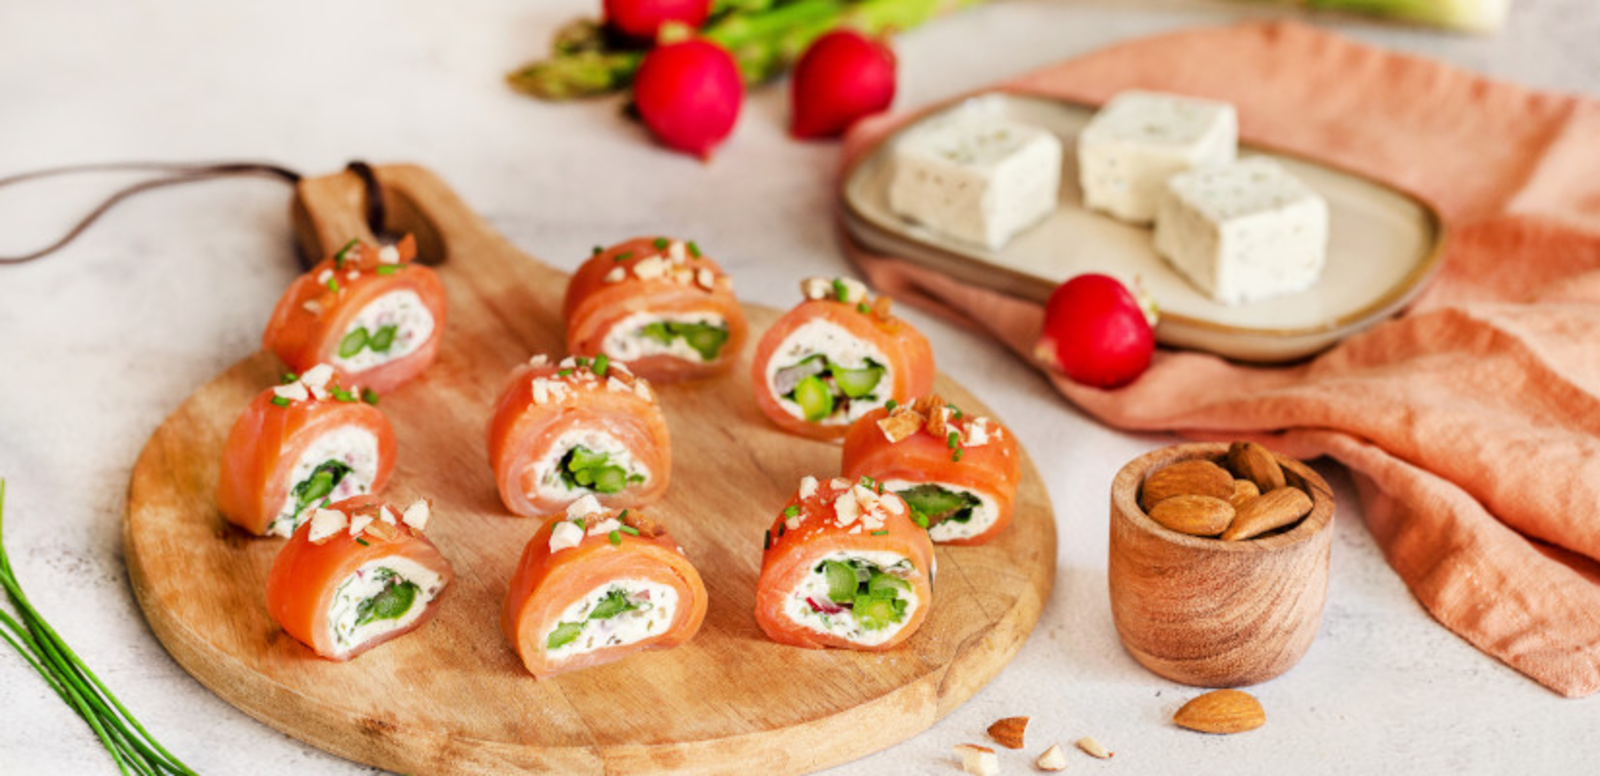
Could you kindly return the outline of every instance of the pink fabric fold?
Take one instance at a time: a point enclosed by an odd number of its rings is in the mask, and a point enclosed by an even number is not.
[[[1255,438],[1302,459],[1328,455],[1353,471],[1371,532],[1396,571],[1434,618],[1482,650],[1564,696],[1585,696],[1600,686],[1600,102],[1500,83],[1430,60],[1376,49],[1303,24],[1278,22],[1194,30],[1122,44],[1001,84],[1007,90],[1097,104],[1130,87],[1224,99],[1238,106],[1243,139],[1340,166],[1404,189],[1433,204],[1449,231],[1444,268],[1407,312],[1298,365],[1249,367],[1201,353],[1160,350],[1146,375],[1119,391],[1100,391],[1048,376],[1066,398],[1109,425],[1131,430],[1165,430],[1205,439]],[[875,285],[901,299],[985,332],[1027,359],[1043,316],[1038,304],[965,285],[899,258],[870,254],[845,237],[847,252]],[[846,163],[906,117],[887,117],[858,127],[846,141]]]

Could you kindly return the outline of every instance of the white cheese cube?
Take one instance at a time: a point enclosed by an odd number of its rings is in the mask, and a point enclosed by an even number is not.
[[[1226,103],[1144,91],[1127,91],[1118,94],[1100,110],[1078,136],[1077,147],[1081,185],[1086,206],[1133,223],[1149,223],[1154,219],[1164,184],[1172,175],[1191,169],[1228,164],[1236,158],[1237,120],[1234,107]]]
[[[1191,171],[1173,177],[1168,183],[1158,211],[1155,232],[1155,247],[1183,276],[1216,301],[1231,305],[1305,290],[1316,282],[1324,266],[1328,237],[1328,210],[1325,200],[1271,159],[1253,157],[1221,168]]]
[[[959,115],[929,124],[904,136],[893,149],[894,172],[889,191],[889,205],[893,212],[952,238],[997,249],[1056,208],[1062,163],[1062,147],[1059,138],[1044,129],[991,116]]]

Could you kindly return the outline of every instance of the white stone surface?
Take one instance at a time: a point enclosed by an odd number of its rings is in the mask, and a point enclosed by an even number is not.
[[[786,139],[787,93],[774,87],[753,95],[735,138],[710,165],[659,150],[608,101],[554,107],[511,95],[500,81],[504,70],[544,51],[554,26],[599,4],[581,0],[140,3],[82,0],[72,3],[0,3],[0,175],[65,162],[117,159],[273,159],[310,172],[334,171],[352,157],[427,163],[521,247],[569,269],[597,242],[660,231],[698,238],[738,280],[742,297],[787,306],[800,276],[847,273],[832,231],[834,146]],[[1171,439],[1110,431],[1069,407],[1023,365],[975,336],[906,310],[933,341],[943,368],[985,397],[1044,466],[1061,531],[1056,587],[1039,626],[1012,667],[926,734],[838,770],[839,775],[957,773],[952,744],[984,741],[983,729],[998,716],[1032,715],[1026,752],[1001,752],[1003,773],[1024,774],[1043,747],[1091,734],[1118,754],[1103,764],[1070,750],[1071,773],[1592,773],[1600,757],[1600,698],[1565,701],[1482,654],[1432,621],[1387,567],[1364,526],[1347,477],[1324,466],[1342,502],[1323,634],[1292,673],[1255,688],[1271,718],[1263,730],[1224,739],[1175,730],[1168,717],[1193,691],[1151,676],[1121,650],[1110,623],[1105,582],[1107,486],[1119,463]],[[246,717],[191,680],[155,642],[131,597],[121,554],[121,519],[129,470],[146,437],[192,388],[259,346],[260,327],[293,271],[285,186],[241,179],[166,190],[123,204],[70,250],[43,263],[0,270],[0,475],[9,478],[6,536],[18,577],[65,637],[168,746],[205,774],[354,774],[370,770],[306,747]],[[898,37],[902,107],[916,106],[1133,36],[1283,12],[1249,3],[1009,0]],[[1520,0],[1504,33],[1487,39],[1343,20],[1328,23],[1364,40],[1420,52],[1535,86],[1600,94],[1600,9],[1589,0]],[[18,658],[0,653],[0,774],[90,774],[115,772],[90,732]],[[0,255],[48,242],[123,175],[0,190]]]

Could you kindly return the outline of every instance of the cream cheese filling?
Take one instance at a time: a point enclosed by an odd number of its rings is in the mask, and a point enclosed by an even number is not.
[[[440,575],[406,557],[392,556],[367,562],[344,580],[336,590],[328,614],[328,625],[340,653],[345,653],[374,639],[409,626],[422,616],[429,604],[442,590],[443,580]],[[373,619],[360,624],[361,604],[383,592],[392,579],[397,583],[409,582],[418,588],[409,609],[397,618]]]
[[[798,364],[806,358],[818,354],[826,356],[830,363],[846,369],[867,368],[869,358],[883,369],[877,388],[873,391],[874,400],[851,399],[846,408],[836,408],[832,415],[817,422],[822,425],[847,425],[888,401],[895,381],[894,367],[882,351],[835,323],[822,319],[814,319],[799,326],[780,343],[767,363],[765,373],[766,390],[773,393],[779,405],[791,416],[804,420],[806,415],[798,403],[775,393],[776,373],[782,369]]]
[[[672,623],[679,604],[679,593],[673,586],[642,578],[617,578],[601,584],[563,610],[560,616],[540,638],[540,645],[550,660],[563,660],[603,648],[632,644],[666,632]],[[603,619],[588,619],[597,606],[615,590],[620,590],[638,607]],[[566,623],[580,623],[582,629],[576,638],[554,649],[548,647],[550,635]]]
[[[876,630],[869,630],[862,626],[851,609],[843,608],[840,612],[829,614],[817,610],[810,602],[829,605],[829,586],[825,573],[818,570],[825,561],[848,562],[854,560],[863,561],[909,581],[915,568],[911,560],[897,553],[886,551],[853,550],[832,552],[810,561],[811,569],[783,601],[783,614],[790,620],[813,631],[834,635],[864,646],[877,646],[890,640],[911,621],[920,603],[914,589],[900,591],[897,596],[907,603],[901,619]]]
[[[368,493],[379,469],[378,440],[373,433],[362,427],[350,425],[339,427],[315,439],[296,462],[287,479],[289,489],[277,515],[267,528],[267,534],[288,537],[309,517],[310,511],[324,501],[334,502],[357,495]],[[351,467],[351,471],[343,477],[330,494],[307,506],[306,510],[296,513],[297,498],[293,491],[294,487],[307,480],[321,465],[330,460],[339,461]]]
[[[727,328],[726,319],[721,315],[707,312],[663,313],[644,311],[627,316],[618,322],[609,330],[600,347],[600,351],[612,359],[626,362],[657,355],[667,355],[695,363],[704,363],[708,361],[681,337],[672,338],[670,344],[665,344],[657,339],[643,335],[641,330],[653,323],[701,324]]]

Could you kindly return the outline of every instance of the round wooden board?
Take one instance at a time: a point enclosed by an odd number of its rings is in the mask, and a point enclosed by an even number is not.
[[[499,631],[498,618],[510,575],[537,522],[511,516],[499,502],[483,443],[491,406],[508,370],[534,352],[561,353],[563,275],[517,252],[426,169],[396,165],[378,169],[388,230],[416,232],[424,260],[445,262],[439,269],[449,293],[450,318],[439,360],[424,376],[383,399],[400,441],[399,465],[386,495],[395,503],[430,496],[436,505],[429,533],[459,574],[431,624],[345,664],[321,660],[273,624],[264,607],[264,580],[282,541],[250,537],[222,520],[213,498],[224,440],[238,412],[282,367],[265,352],[244,360],[191,395],[149,440],[133,471],[125,527],[126,556],[134,591],[155,634],[183,667],[226,701],[289,735],[346,758],[408,773],[501,773],[522,770],[570,773],[795,773],[816,770],[878,751],[924,730],[976,692],[1012,659],[1037,621],[1054,579],[1056,530],[1045,488],[1026,454],[1014,523],[998,540],[984,547],[939,548],[933,611],[913,639],[885,654],[795,649],[766,641],[752,616],[763,531],[802,475],[837,473],[839,446],[785,435],[765,420],[750,395],[748,351],[730,376],[659,390],[675,444],[673,485],[657,511],[704,576],[711,602],[704,627],[690,644],[541,682],[527,674]],[[302,182],[294,209],[304,249],[316,256],[354,236],[364,236],[365,191],[349,173]],[[936,389],[970,412],[987,412],[973,396],[942,375]],[[757,337],[778,313],[750,306],[752,330]]]

